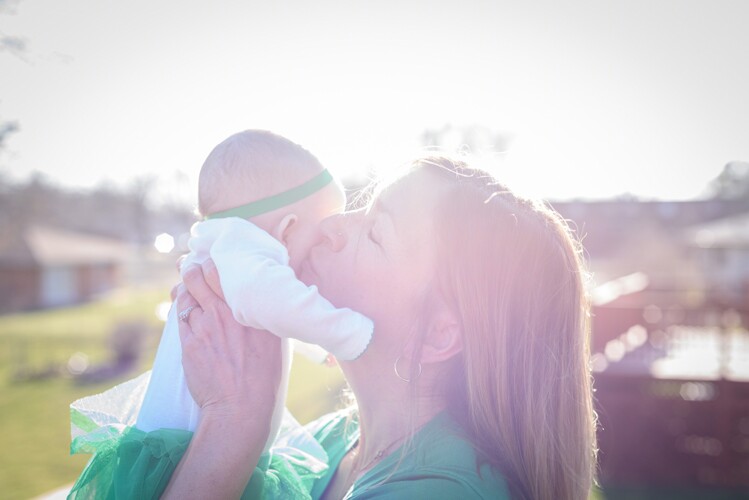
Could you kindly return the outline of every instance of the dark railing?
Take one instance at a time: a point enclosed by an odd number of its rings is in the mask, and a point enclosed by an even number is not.
[[[749,498],[749,333],[744,326],[744,316],[734,311],[726,311],[723,324],[706,323],[695,325],[648,323],[645,309],[599,307],[594,311],[593,334],[598,351],[593,356],[596,408],[599,416],[600,480],[603,486],[661,490],[691,488],[730,492],[738,498]],[[635,496],[627,498],[661,498],[657,496]]]

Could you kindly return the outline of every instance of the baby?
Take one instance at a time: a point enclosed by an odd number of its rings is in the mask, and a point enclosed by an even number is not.
[[[317,225],[327,216],[340,212],[345,203],[345,196],[341,188],[313,155],[295,143],[267,131],[249,130],[231,136],[214,148],[203,164],[199,179],[199,211],[205,220],[193,226],[189,243],[190,253],[182,263],[181,270],[210,258],[216,263],[225,299],[237,321],[247,326],[267,330],[283,339],[283,374],[266,449],[270,447],[279,429],[285,402],[290,361],[289,338],[318,345],[341,360],[354,360],[366,350],[373,333],[372,320],[352,310],[336,308],[319,294],[315,286],[307,286],[294,277],[317,237]],[[146,432],[161,428],[194,430],[198,421],[199,409],[188,391],[181,363],[181,349],[177,322],[189,316],[190,310],[178,312],[172,306],[157,353],[147,391],[135,427]]]

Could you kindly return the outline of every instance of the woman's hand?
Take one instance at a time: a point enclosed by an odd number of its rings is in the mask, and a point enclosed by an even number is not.
[[[279,338],[267,332],[255,330],[237,323],[223,297],[217,270],[213,261],[209,260],[200,267],[194,266],[185,271],[177,299],[179,311],[185,311],[189,306],[194,308],[179,326],[183,355],[182,361],[188,386],[192,396],[203,412],[223,414],[249,412],[245,417],[269,417],[272,412],[281,377],[281,343]]]
[[[185,318],[179,322],[185,376],[193,398],[202,409],[200,421],[189,446],[173,475],[163,498],[239,498],[245,488],[262,452],[270,430],[270,423],[281,378],[281,340],[266,332],[245,327],[236,322],[223,298],[217,271],[211,260],[186,271],[177,295],[178,309]],[[190,307],[194,308],[187,314],[183,313]]]

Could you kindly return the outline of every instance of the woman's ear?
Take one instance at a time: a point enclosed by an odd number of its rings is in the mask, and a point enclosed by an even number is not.
[[[281,242],[284,246],[288,246],[287,241],[292,228],[298,219],[297,215],[292,213],[285,215],[277,225],[273,228],[272,235],[274,238]]]
[[[448,308],[444,307],[432,314],[422,346],[420,359],[422,364],[436,363],[448,360],[459,353],[463,350],[462,331],[455,315]]]

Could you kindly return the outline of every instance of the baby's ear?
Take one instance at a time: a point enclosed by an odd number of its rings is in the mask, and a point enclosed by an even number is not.
[[[272,233],[272,236],[282,243],[284,246],[288,246],[287,243],[288,238],[293,226],[294,226],[298,219],[297,215],[292,213],[284,216],[281,220],[275,227]]]

